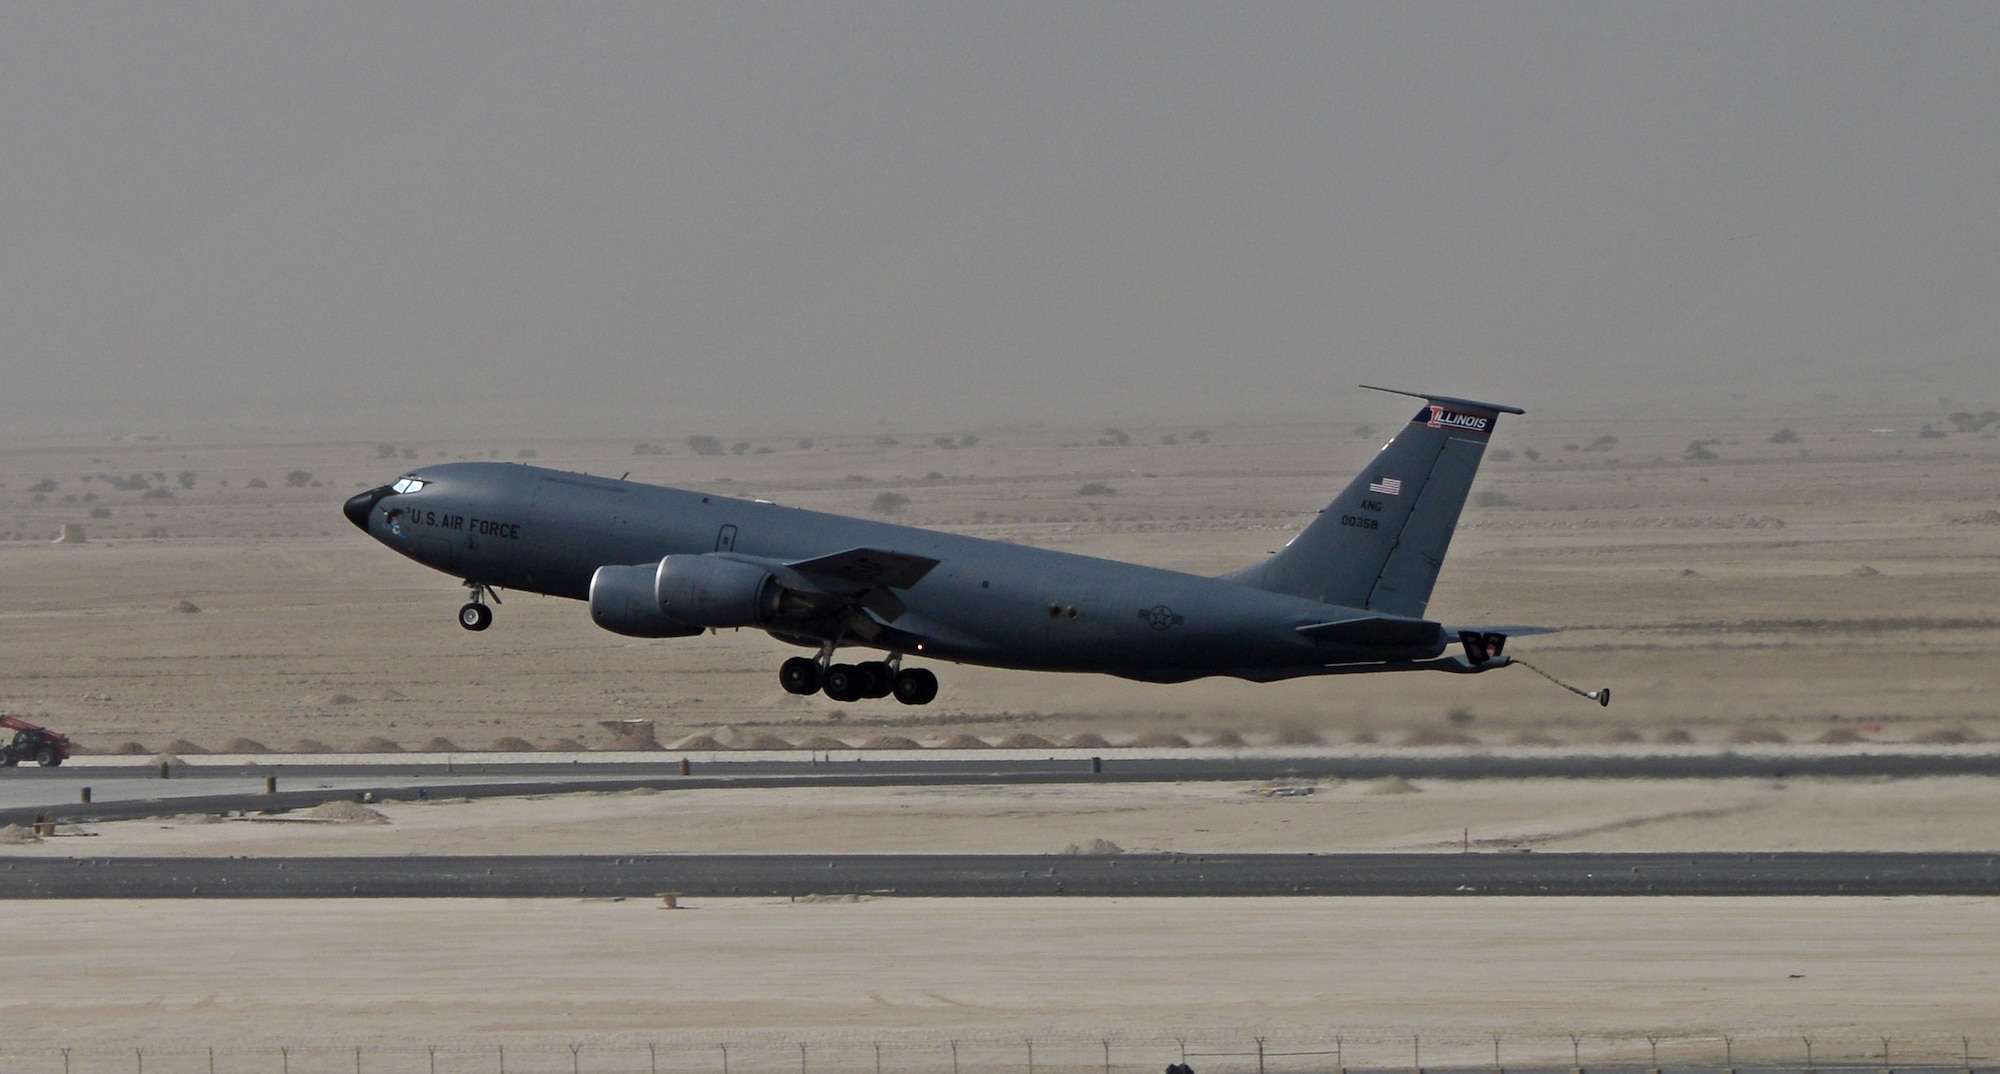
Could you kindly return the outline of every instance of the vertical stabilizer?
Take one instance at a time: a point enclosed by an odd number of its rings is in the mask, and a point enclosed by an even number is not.
[[[1275,556],[1228,579],[1259,589],[1393,615],[1417,617],[1423,614],[1487,443],[1501,413],[1522,414],[1520,408],[1421,393],[1396,392],[1425,399],[1426,405],[1320,515]]]

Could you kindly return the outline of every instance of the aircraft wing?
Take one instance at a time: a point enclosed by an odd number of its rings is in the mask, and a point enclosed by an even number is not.
[[[1300,634],[1317,643],[1362,647],[1398,647],[1430,645],[1436,642],[1443,629],[1440,624],[1426,620],[1379,616],[1364,616],[1351,619],[1308,624],[1295,628]]]
[[[811,559],[785,563],[787,567],[811,578],[852,585],[877,586],[893,589],[909,589],[940,563],[937,559],[866,547],[851,549]]]
[[[789,571],[815,589],[849,599],[870,611],[885,622],[892,622],[905,611],[905,604],[891,591],[913,587],[940,563],[937,559],[880,549],[862,547],[784,564]]]

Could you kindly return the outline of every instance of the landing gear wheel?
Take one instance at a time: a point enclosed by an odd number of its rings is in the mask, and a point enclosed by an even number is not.
[[[854,665],[844,664],[834,664],[825,669],[822,685],[827,697],[832,700],[842,702],[852,702],[863,698],[868,682],[867,673]]]
[[[483,631],[492,624],[493,614],[490,607],[484,604],[475,602],[465,604],[459,609],[458,618],[461,626],[470,631]]]
[[[806,657],[794,657],[783,662],[779,672],[780,683],[788,693],[802,696],[816,694],[821,688],[821,673],[817,661]]]
[[[897,700],[903,704],[914,706],[926,705],[936,698],[939,687],[938,681],[933,672],[923,668],[906,668],[895,674],[891,686],[891,691]]]
[[[62,758],[53,746],[45,744],[37,750],[36,759],[38,765],[45,768],[51,768],[59,766],[62,762]]]
[[[895,671],[886,661],[870,661],[858,665],[859,669],[868,676],[869,681],[862,694],[863,698],[876,699],[890,696]]]

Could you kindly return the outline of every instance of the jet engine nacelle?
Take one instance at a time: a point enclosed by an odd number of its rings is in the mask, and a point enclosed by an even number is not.
[[[766,625],[778,616],[782,587],[770,571],[751,563],[706,554],[665,556],[657,566],[655,580],[656,607],[663,616],[702,627],[725,628]]]
[[[634,566],[603,566],[593,574],[589,591],[589,608],[593,622],[602,628],[622,635],[645,638],[687,637],[700,634],[705,628],[674,620],[660,612],[655,583],[657,568],[652,563]]]

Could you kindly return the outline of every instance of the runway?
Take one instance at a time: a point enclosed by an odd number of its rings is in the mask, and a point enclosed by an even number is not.
[[[781,787],[1025,785],[1169,782],[1246,782],[1327,779],[1721,779],[1802,777],[1893,778],[2000,774],[2000,748],[1796,747],[1745,751],[1539,750],[1312,752],[1299,751],[1155,750],[1091,754],[1087,751],[931,751],[844,753],[808,760],[794,754],[691,754],[683,776],[680,754],[486,756],[468,761],[426,755],[333,760],[322,757],[201,758],[172,768],[172,778],[160,779],[157,766],[141,758],[82,758],[59,769],[0,769],[0,826],[34,821],[95,822],[184,813],[265,812],[308,808],[333,799],[506,796],[600,791]],[[80,802],[85,787],[93,792],[90,804]]]
[[[791,855],[491,856],[364,858],[16,858],[0,866],[0,899],[298,898],[651,898],[669,890],[691,898],[733,896],[1080,897],[1361,896],[2000,896],[2000,856],[1987,854],[1877,853],[1663,854],[1396,853],[1335,855]]]

